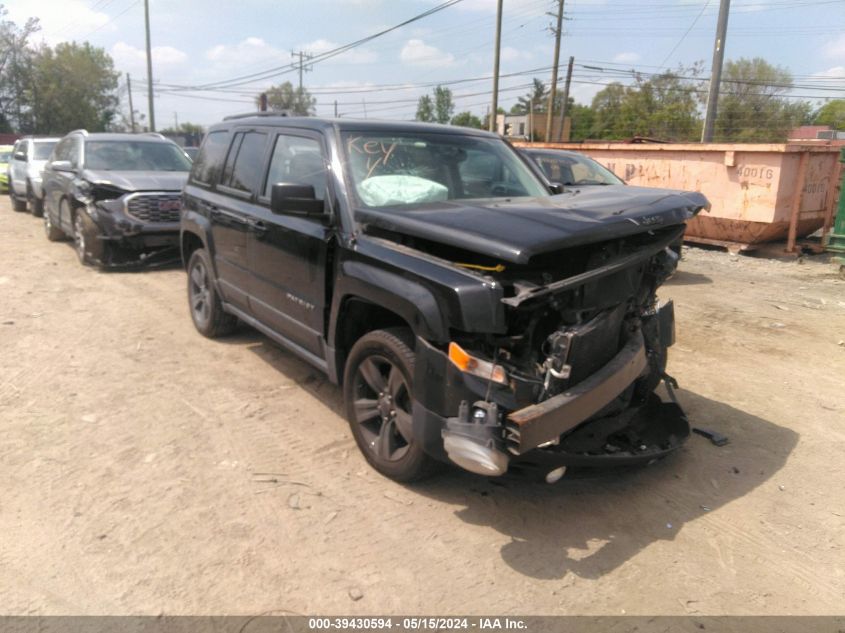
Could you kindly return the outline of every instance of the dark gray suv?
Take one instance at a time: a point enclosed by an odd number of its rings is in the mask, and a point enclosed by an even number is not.
[[[175,143],[158,134],[116,134],[94,133],[78,130],[67,134],[56,146],[43,172],[45,234],[51,242],[72,236],[80,262],[107,267],[130,265],[152,261],[177,247],[181,206],[181,191],[191,167],[191,161]]]

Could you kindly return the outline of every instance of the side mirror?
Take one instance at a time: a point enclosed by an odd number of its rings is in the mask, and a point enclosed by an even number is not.
[[[17,151],[19,152],[15,152],[13,156],[15,160],[21,160],[25,161],[26,159],[26,154],[22,151]]]
[[[553,182],[548,185],[549,191],[553,194],[560,194],[564,192],[564,185],[558,182]]]
[[[64,160],[57,161],[53,161],[50,165],[51,169],[55,171],[68,172],[74,171],[73,165],[70,161]]]
[[[323,200],[316,199],[315,191],[313,185],[282,183],[277,183],[272,185],[271,194],[271,202],[270,209],[274,214],[285,215],[295,215],[322,216],[325,212],[325,204]]]

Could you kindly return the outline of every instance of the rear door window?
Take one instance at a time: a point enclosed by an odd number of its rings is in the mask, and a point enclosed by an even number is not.
[[[220,176],[231,136],[230,132],[225,130],[210,132],[203,143],[192,168],[191,178],[193,182],[209,186],[215,185]]]
[[[255,192],[260,181],[268,136],[266,132],[254,131],[249,131],[242,134],[242,138],[237,148],[236,155],[234,145],[225,169],[227,173],[223,181],[225,185],[239,191],[250,193]],[[232,160],[232,154],[235,154],[230,173],[229,165]]]

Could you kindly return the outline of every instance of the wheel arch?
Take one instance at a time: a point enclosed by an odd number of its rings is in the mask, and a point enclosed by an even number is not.
[[[332,346],[334,350],[337,382],[342,385],[346,362],[352,346],[361,338],[372,331],[395,328],[404,328],[413,334],[414,330],[410,322],[399,313],[362,296],[350,294],[344,297],[339,308],[332,330]],[[413,349],[414,343],[413,338],[405,342]]]

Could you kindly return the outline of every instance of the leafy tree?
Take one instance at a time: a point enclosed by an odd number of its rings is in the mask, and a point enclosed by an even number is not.
[[[434,90],[434,108],[435,118],[438,123],[444,124],[449,123],[454,111],[454,104],[451,90],[437,85]]]
[[[32,133],[32,121],[27,98],[27,89],[31,84],[33,51],[28,45],[30,36],[40,29],[37,18],[31,18],[20,28],[14,22],[5,19],[8,13],[4,6],[0,4],[0,132],[9,132],[14,129]]]
[[[586,136],[613,139],[620,139],[635,136],[644,136],[675,140],[696,140],[699,135],[701,123],[699,109],[702,97],[701,82],[697,77],[700,72],[700,65],[689,68],[679,68],[677,72],[669,71],[647,78],[643,75],[637,75],[633,85],[625,86],[617,82],[610,84],[596,95],[592,104],[594,119],[591,129],[586,131]]]
[[[478,129],[482,129],[482,120],[467,110],[456,115],[452,118],[451,123],[453,125]]]
[[[271,110],[286,110],[297,116],[306,116],[315,114],[316,99],[310,95],[307,89],[294,88],[291,82],[287,81],[279,85],[271,87],[266,91],[268,108]],[[256,99],[256,105],[260,107],[260,97]]]
[[[567,109],[567,116],[571,119],[570,141],[583,141],[591,138],[590,134],[594,126],[594,121],[595,117],[593,109],[587,105],[575,104],[574,100],[570,99],[570,104]]]
[[[55,48],[43,47],[34,54],[32,69],[32,81],[28,92],[35,131],[44,134],[63,134],[73,129],[84,128],[90,131],[105,131],[118,113],[117,83],[119,74],[114,71],[112,58],[102,49],[94,47],[87,43],[60,43]]]
[[[626,134],[624,130],[625,126],[622,119],[622,115],[628,93],[628,89],[619,82],[613,82],[597,93],[592,102],[592,109],[594,116],[594,122],[591,131],[587,136],[594,135],[600,138],[624,138]]]
[[[434,105],[432,99],[429,95],[424,95],[419,98],[415,120],[419,121],[426,122],[435,122]]]
[[[726,63],[722,78],[715,130],[717,140],[740,142],[775,142],[785,140],[790,130],[810,119],[811,106],[805,101],[792,102],[786,97],[793,85],[791,73],[787,70],[770,64],[761,58],[741,58]]]
[[[175,127],[158,131],[166,136],[177,137],[181,137],[187,146],[199,146],[204,135],[204,128],[200,125],[188,122],[184,122]]]
[[[178,125],[178,127],[164,129],[159,132],[165,135],[169,134],[180,135],[204,135],[204,129],[201,125],[188,122],[183,122]]]
[[[549,95],[549,89],[544,82],[534,77],[531,91],[526,95],[518,98],[517,103],[512,106],[510,113],[517,115],[523,115],[528,114],[531,110],[531,103],[533,99],[533,113],[546,112]]]
[[[813,123],[817,125],[827,125],[836,130],[845,130],[845,99],[841,99],[831,101],[827,103],[814,113]]]

